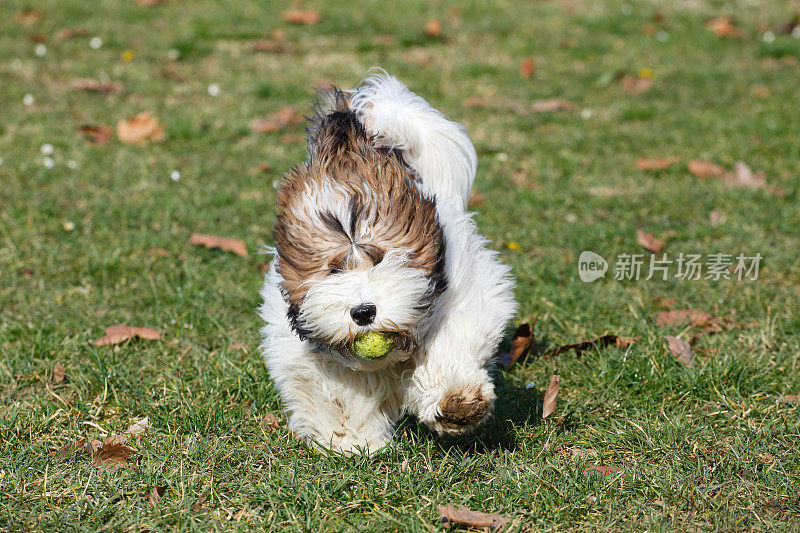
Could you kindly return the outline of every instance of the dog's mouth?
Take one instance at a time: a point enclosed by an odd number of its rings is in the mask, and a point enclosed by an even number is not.
[[[398,351],[407,352],[412,350],[415,345],[413,337],[407,333],[395,331],[369,331],[352,336],[348,342],[332,345],[328,347],[351,357],[360,359],[381,360]]]

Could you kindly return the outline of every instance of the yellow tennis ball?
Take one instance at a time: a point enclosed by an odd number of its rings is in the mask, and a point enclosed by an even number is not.
[[[354,342],[353,347],[354,351],[358,356],[369,359],[376,360],[386,357],[393,349],[395,344],[393,338],[389,335],[377,332],[369,332],[357,338]]]

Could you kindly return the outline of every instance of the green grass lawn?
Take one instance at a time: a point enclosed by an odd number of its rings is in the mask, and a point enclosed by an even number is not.
[[[529,2],[305,2],[323,15],[318,25],[293,25],[280,20],[285,4],[172,0],[144,7],[131,0],[0,0],[0,530],[343,529],[422,531],[440,529],[437,506],[453,503],[508,517],[511,530],[800,530],[800,407],[780,398],[800,393],[800,212],[798,208],[800,40],[776,30],[791,20],[797,5],[782,1],[604,2],[581,0]],[[398,431],[396,448],[371,457],[329,457],[304,447],[286,430],[281,404],[257,351],[261,247],[271,244],[275,189],[281,174],[304,157],[301,123],[269,135],[251,132],[251,121],[288,105],[303,113],[316,87],[330,82],[352,88],[369,67],[381,65],[469,130],[479,155],[477,222],[517,277],[518,323],[536,319],[534,353],[523,363],[497,373],[499,398],[494,419],[471,438],[446,442],[407,419]],[[673,261],[681,253],[763,255],[758,280],[617,280],[579,281],[576,261],[584,249],[606,257],[647,252],[637,244],[636,229],[655,233]],[[145,415],[153,426],[128,442],[139,454],[133,467],[97,469],[89,455],[59,455],[65,444],[114,436]],[[657,312],[693,308],[728,319],[722,331],[696,338],[694,368],[681,366],[668,350],[664,334],[690,339],[697,328],[659,327]],[[166,130],[162,143],[91,145],[76,128],[82,125],[111,125],[142,110],[153,113]],[[700,179],[686,171],[690,159],[710,160],[729,169],[739,160],[767,176],[765,188],[732,187],[720,178]],[[120,323],[161,329],[165,339],[94,347],[105,327]],[[639,337],[626,349],[609,346],[542,359],[542,352],[607,333]],[[244,239],[252,255],[245,258],[188,244],[193,231]],[[96,94],[71,89],[72,80],[86,77],[124,83],[122,93]],[[555,369],[562,376],[557,411],[542,421],[542,396]],[[733,15],[742,37],[719,37],[705,27],[709,17]],[[635,159],[674,156],[682,161],[660,171],[637,171]],[[575,108],[551,113],[532,113],[534,100],[567,99]],[[255,39],[271,39],[278,28],[285,33],[275,52],[253,51]],[[582,473],[590,465],[615,466],[623,473],[606,477]],[[631,94],[621,80],[628,75],[652,86]],[[536,59],[533,77],[521,77],[518,67],[526,56]],[[424,35],[427,20],[441,20],[441,35]],[[153,488],[167,486],[156,506],[147,501]],[[66,367],[66,380],[53,383],[55,364]]]

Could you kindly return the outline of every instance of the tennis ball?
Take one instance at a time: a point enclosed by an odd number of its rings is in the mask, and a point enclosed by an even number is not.
[[[355,339],[353,346],[354,352],[359,356],[367,359],[376,360],[384,358],[391,352],[394,347],[394,340],[390,335],[377,332],[369,332]]]

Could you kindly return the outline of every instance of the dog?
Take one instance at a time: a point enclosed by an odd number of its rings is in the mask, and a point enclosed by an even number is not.
[[[391,442],[398,419],[409,413],[441,435],[459,435],[477,428],[490,414],[496,397],[490,373],[491,359],[516,308],[509,267],[503,265],[476,228],[467,207],[477,165],[477,154],[463,126],[450,120],[392,76],[383,71],[366,77],[354,91],[334,89],[321,93],[312,117],[308,118],[306,161],[288,172],[277,190],[273,258],[261,292],[262,354],[289,416],[289,429],[312,445],[346,454],[376,452]],[[381,360],[362,358],[352,349],[355,338],[376,331],[392,339],[394,349]]]

